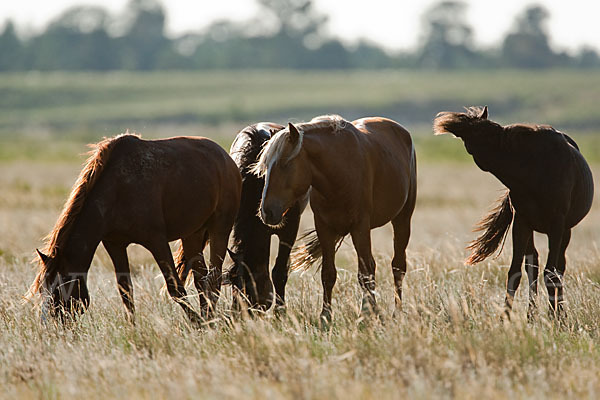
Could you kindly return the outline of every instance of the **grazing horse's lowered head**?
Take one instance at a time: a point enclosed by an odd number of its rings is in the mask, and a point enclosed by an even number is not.
[[[253,309],[266,310],[275,302],[278,307],[283,307],[285,303],[285,289],[289,268],[289,255],[296,238],[301,214],[308,203],[308,196],[305,196],[291,205],[284,218],[273,226],[265,225],[258,214],[265,181],[264,176],[258,176],[252,173],[261,153],[275,134],[286,127],[270,122],[261,122],[242,129],[237,135],[231,147],[230,153],[242,175],[242,190],[240,208],[233,228],[232,247],[229,254],[234,263],[228,274],[234,289],[234,307],[240,306],[244,303]],[[271,271],[269,263],[271,240],[271,235],[276,235],[280,241],[276,262]]]
[[[47,255],[36,249],[43,272],[39,274],[30,291],[32,295],[34,291],[38,291],[44,295],[44,300],[42,306],[42,320],[44,321],[50,316],[59,316],[62,321],[66,317],[76,314],[83,313],[89,305],[90,299],[87,284],[87,273],[69,273],[64,271],[73,270],[82,270],[79,268],[70,268],[68,261],[57,248],[52,255]]]

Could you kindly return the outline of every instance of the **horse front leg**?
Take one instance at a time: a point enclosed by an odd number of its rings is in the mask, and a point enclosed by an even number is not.
[[[133,323],[136,321],[134,320],[135,308],[133,298],[133,287],[127,253],[127,245],[119,243],[112,242],[104,240],[103,244],[112,261],[115,268],[115,272],[117,281],[117,286],[123,303],[127,312],[128,320]]]
[[[290,253],[296,240],[300,219],[300,213],[296,205],[288,217],[285,225],[278,234],[279,242],[279,247],[275,265],[272,272],[272,277],[275,290],[275,298],[276,310],[282,310],[285,306],[285,289],[288,279],[290,260]]]
[[[326,324],[330,323],[332,319],[332,293],[337,277],[337,273],[335,263],[335,245],[337,237],[333,231],[315,216],[315,226],[317,234],[322,250],[323,257],[322,259],[321,278],[323,290],[323,306],[320,318],[321,321]]]

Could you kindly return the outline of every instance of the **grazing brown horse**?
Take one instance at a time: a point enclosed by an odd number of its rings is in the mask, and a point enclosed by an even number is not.
[[[266,145],[253,171],[260,176],[266,176],[260,211],[261,217],[267,225],[277,226],[290,207],[305,195],[311,186],[310,202],[314,215],[317,238],[310,246],[308,259],[313,259],[312,255],[322,254],[321,278],[324,292],[322,318],[330,321],[332,292],[336,279],[335,257],[336,245],[345,235],[350,234],[358,257],[358,279],[365,295],[362,303],[363,311],[376,311],[375,291],[375,262],[372,255],[370,230],[391,221],[394,229],[394,253],[392,268],[396,290],[396,306],[401,306],[402,281],[406,271],[405,251],[410,237],[410,225],[416,198],[416,157],[410,134],[396,122],[383,118],[363,118],[350,123],[337,116],[322,116],[298,125],[289,124],[287,128],[277,133]]]
[[[496,176],[508,189],[497,207],[479,223],[478,229],[484,233],[468,247],[473,252],[468,260],[469,264],[479,263],[495,252],[503,241],[512,222],[513,254],[507,280],[506,315],[510,313],[516,291],[520,283],[523,258],[527,255],[526,266],[529,283],[529,307],[528,316],[532,316],[536,301],[538,276],[539,272],[538,253],[534,245],[533,232],[537,231],[548,235],[549,253],[544,273],[545,282],[553,315],[563,310],[563,278],[566,264],[565,253],[571,237],[571,229],[583,219],[591,208],[593,197],[593,181],[590,169],[573,139],[547,125],[516,125],[502,126],[488,119],[488,108],[471,107],[464,113],[442,112],[435,118],[434,129],[436,134],[450,133],[463,140],[467,152],[472,155],[479,168]]]
[[[251,307],[264,310],[268,309],[274,300],[273,285],[275,289],[275,302],[278,307],[283,307],[285,303],[285,288],[288,277],[290,253],[296,239],[301,215],[308,202],[308,194],[298,201],[285,216],[285,221],[276,227],[268,226],[263,223],[258,214],[265,179],[252,174],[251,169],[258,160],[259,153],[272,135],[285,127],[274,123],[263,122],[245,128],[238,133],[231,147],[230,154],[238,166],[242,177],[242,191],[240,208],[233,227],[233,247],[229,254],[235,263],[228,274],[234,289],[234,302],[239,307],[238,301],[240,296],[248,301]],[[271,235],[276,235],[279,240],[278,254],[272,272],[273,282],[270,276],[269,266]]]
[[[68,313],[83,312],[89,304],[89,295],[86,282],[89,268],[97,246],[102,242],[114,264],[118,286],[123,302],[132,317],[134,310],[132,285],[126,249],[130,243],[140,244],[152,253],[165,279],[169,294],[185,311],[194,323],[201,320],[189,304],[184,287],[176,272],[169,242],[180,239],[187,261],[191,259],[204,317],[208,317],[219,296],[222,264],[225,256],[229,234],[239,205],[241,186],[241,179],[237,167],[226,151],[207,138],[179,137],[161,140],[146,141],[135,135],[126,134],[99,142],[88,159],[54,228],[48,237],[45,253],[40,252],[40,269],[29,291],[29,296],[39,292],[47,297],[43,308],[62,318]],[[208,239],[210,243],[210,269],[206,267],[202,253]]]

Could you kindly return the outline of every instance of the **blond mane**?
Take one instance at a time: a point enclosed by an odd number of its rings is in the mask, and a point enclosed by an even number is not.
[[[58,250],[63,248],[69,237],[72,228],[77,217],[81,211],[87,197],[95,185],[117,142],[124,137],[139,137],[138,135],[126,133],[112,138],[106,138],[99,142],[89,146],[93,149],[87,154],[89,155],[79,176],[73,187],[69,197],[53,229],[45,239],[46,246],[44,252],[51,258],[55,258]],[[54,262],[50,268],[40,260],[38,273],[27,294],[28,298],[39,292],[45,283],[45,278],[48,274],[53,272],[59,266]]]
[[[257,163],[252,167],[251,172],[260,177],[265,176],[269,167],[276,162],[285,158],[285,161],[289,161],[298,155],[302,147],[304,134],[312,130],[325,129],[331,129],[331,133],[336,133],[345,129],[350,123],[338,115],[322,115],[314,118],[310,121],[294,125],[300,133],[300,137],[297,143],[291,148],[288,138],[289,136],[289,130],[287,127],[274,135],[270,140],[266,142],[265,146],[261,151]]]

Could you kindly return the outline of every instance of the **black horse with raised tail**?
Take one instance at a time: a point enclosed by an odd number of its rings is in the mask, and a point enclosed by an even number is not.
[[[479,168],[496,176],[508,189],[497,207],[478,224],[477,230],[484,233],[468,246],[472,253],[467,262],[473,264],[482,261],[496,252],[505,238],[512,222],[513,255],[508,275],[505,308],[508,317],[521,277],[521,267],[525,256],[529,287],[529,303],[528,316],[531,317],[536,304],[537,286],[539,270],[538,256],[533,237],[533,231],[547,234],[549,242],[549,254],[544,273],[544,281],[548,292],[551,311],[554,316],[564,313],[563,280],[566,264],[565,253],[571,237],[571,229],[586,216],[592,205],[594,188],[591,170],[573,139],[547,125],[527,125],[519,124],[504,126],[488,120],[488,108],[470,107],[464,113],[444,112],[438,114],[434,122],[434,134],[450,133],[462,140],[468,153],[472,155]]]

